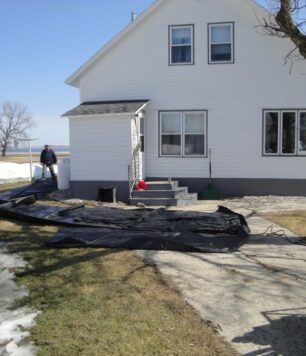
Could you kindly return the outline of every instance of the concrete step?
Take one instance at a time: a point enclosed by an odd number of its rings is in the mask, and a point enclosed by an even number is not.
[[[139,198],[143,199],[152,198],[167,198],[171,199],[175,198],[177,199],[184,198],[188,192],[188,188],[186,187],[180,187],[174,190],[154,190],[136,191],[136,190],[132,192],[132,198]]]
[[[196,193],[189,193],[185,195],[184,199],[187,200],[192,200],[193,202],[198,200],[198,194]]]
[[[175,198],[134,198],[130,199],[130,203],[132,206],[136,206],[139,204],[146,206],[183,206],[195,204],[197,200],[197,194],[187,194],[182,198],[177,199]]]
[[[161,190],[166,191],[176,190],[178,187],[178,182],[176,181],[170,181],[172,182],[164,181],[154,181],[150,182],[151,181],[147,182],[148,186],[148,190],[161,191]]]

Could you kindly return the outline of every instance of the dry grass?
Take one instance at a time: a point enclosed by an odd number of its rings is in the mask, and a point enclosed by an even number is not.
[[[39,226],[4,220],[0,220],[0,240],[7,241],[10,251],[20,254],[29,262],[25,270],[16,272],[18,282],[24,284],[30,291],[30,295],[15,305],[30,305],[41,311],[32,330],[32,339],[39,348],[38,355],[182,355],[232,355],[236,354],[209,326],[205,324],[183,300],[180,296],[158,272],[154,267],[145,265],[141,259],[132,252],[124,251],[100,249],[47,249],[42,242],[57,231],[57,227]]]
[[[305,238],[306,240],[306,211],[291,211],[289,212],[272,213],[261,215],[265,218],[281,226],[290,230],[296,234],[297,235]]]
[[[21,187],[29,184],[31,182],[27,181],[19,181],[21,182],[10,183],[0,184],[0,194],[15,188]]]
[[[0,162],[20,163],[29,163],[29,158],[28,154],[8,154],[7,157],[3,158],[4,157],[0,157]],[[40,154],[36,153],[35,152],[32,156],[33,163],[39,163],[40,161]],[[67,153],[57,153],[57,155],[58,159],[63,158],[69,157],[69,154]]]

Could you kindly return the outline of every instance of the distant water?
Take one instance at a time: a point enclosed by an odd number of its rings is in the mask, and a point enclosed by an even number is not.
[[[17,148],[8,148],[7,152],[13,154],[11,153],[19,154],[26,153],[30,150],[29,149],[28,147],[21,147]],[[49,146],[57,153],[69,153],[70,151],[70,147],[68,146]],[[34,147],[36,146],[32,147],[32,153],[39,153],[42,151],[43,147]]]

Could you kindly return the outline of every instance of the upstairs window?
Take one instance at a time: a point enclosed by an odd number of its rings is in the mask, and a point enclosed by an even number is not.
[[[193,42],[194,42],[194,25],[182,25],[180,26],[169,26],[169,35],[170,45],[169,47],[170,65],[190,65],[194,64]]]
[[[234,23],[218,23],[214,24],[208,24],[209,38],[209,64],[220,63],[234,63]]]
[[[289,156],[306,155],[306,111],[292,110],[273,110],[269,111],[264,111],[264,155]]]

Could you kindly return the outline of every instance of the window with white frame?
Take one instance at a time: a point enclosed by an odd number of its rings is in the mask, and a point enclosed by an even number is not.
[[[298,127],[299,125],[298,134],[298,153],[301,155],[306,155],[306,111],[300,111],[299,114],[299,122]]]
[[[169,26],[169,47],[170,65],[179,65],[194,64],[194,52],[193,48],[194,44],[193,45],[194,39],[194,25],[182,25],[178,26]]]
[[[209,64],[216,63],[234,63],[234,23],[217,23],[213,24],[208,24],[209,38]]]
[[[201,157],[206,156],[207,132],[207,113],[204,111],[165,111],[160,113],[160,156],[166,156]]]
[[[306,155],[306,110],[266,110],[264,113],[264,147],[263,151],[264,155],[287,156]]]

